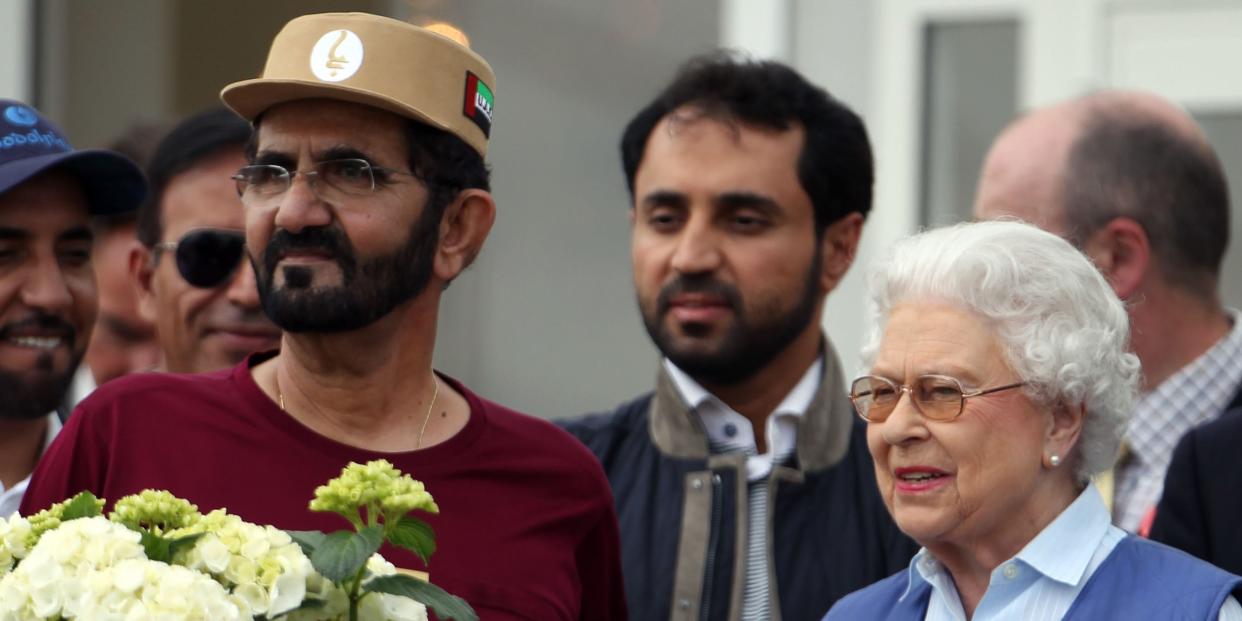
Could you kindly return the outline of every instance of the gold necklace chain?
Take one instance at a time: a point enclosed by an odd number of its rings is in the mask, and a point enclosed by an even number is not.
[[[417,437],[415,450],[421,449],[422,442],[426,428],[434,408],[435,403],[438,397],[439,381],[433,372],[433,395],[421,426]],[[278,376],[275,379],[279,406],[282,410],[287,412],[285,401]]]
[[[433,372],[433,382],[434,388],[433,393],[433,397],[430,403],[417,437],[415,450],[421,449],[424,433],[434,408],[434,405],[438,396],[439,382]]]

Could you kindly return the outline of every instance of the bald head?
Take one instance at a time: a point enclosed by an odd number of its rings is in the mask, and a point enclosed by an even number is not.
[[[986,220],[1007,216],[1016,217],[1059,235],[1064,235],[1063,189],[1066,166],[1073,144],[1081,132],[1086,109],[1085,100],[1073,100],[1038,110],[1011,123],[999,136],[986,156],[979,180],[974,208],[975,219]]]
[[[1210,147],[1200,128],[1186,112],[1163,98],[1147,93],[1132,91],[1103,91],[1038,109],[1012,122],[996,139],[985,159],[977,188],[974,215],[979,221],[1006,216],[1019,218],[1062,236],[1067,234],[1065,199],[1066,172],[1073,150],[1080,140],[1096,123],[1108,119],[1161,126],[1185,140],[1188,144],[1210,152]]]
[[[1039,109],[1014,122],[1001,133],[988,154],[981,173],[973,212],[978,220],[1009,216],[1025,219],[1084,247],[1091,235],[1116,218],[1127,218],[1140,224],[1149,240],[1156,267],[1171,281],[1192,283],[1201,293],[1214,295],[1219,267],[1228,239],[1228,194],[1219,162],[1200,128],[1184,110],[1162,98],[1146,93],[1109,90]]]
[[[1182,108],[1165,99],[1150,93],[1135,91],[1102,91],[1074,100],[1083,108],[1096,114],[1121,118],[1127,118],[1134,121],[1146,121],[1164,126],[1184,139],[1206,149],[1210,147],[1201,129],[1191,116]]]

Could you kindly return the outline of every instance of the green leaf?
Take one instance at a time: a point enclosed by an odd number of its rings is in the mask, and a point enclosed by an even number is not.
[[[407,597],[424,604],[435,612],[436,616],[442,620],[469,621],[478,621],[478,616],[466,601],[448,593],[431,583],[404,574],[394,574],[375,578],[362,586],[365,592],[376,592]]]
[[[431,527],[424,521],[408,516],[403,516],[388,537],[388,541],[394,546],[410,550],[420,558],[424,564],[429,564],[430,557],[436,550],[435,536]]]
[[[305,598],[298,607],[286,611],[278,615],[273,619],[283,619],[296,612],[306,610],[315,610],[325,608],[327,601],[311,598]],[[254,621],[268,621],[267,617],[263,615],[259,615],[254,618]]]
[[[325,607],[327,603],[325,600],[314,599],[312,598],[306,598],[298,607],[282,614],[287,614],[301,610],[307,610],[320,609]]]
[[[61,519],[62,522],[80,518],[94,517],[102,514],[99,505],[97,497],[92,493],[88,491],[83,491],[76,495],[64,508]]]
[[[291,538],[291,539],[300,546],[304,554],[309,558],[322,543],[327,535],[320,531],[296,531],[291,530],[285,531]]]
[[[141,541],[146,555],[150,560],[171,563],[174,556],[185,548],[192,547],[205,533],[194,534],[176,538],[167,538],[155,535],[144,529],[130,526],[131,529],[141,534]]]
[[[139,530],[141,537],[141,542],[143,546],[147,557],[151,560],[169,563],[171,560],[171,541],[167,539],[154,535],[144,530]]]
[[[364,528],[356,532],[338,531],[327,535],[311,556],[312,565],[322,575],[335,583],[339,584],[356,575],[370,557],[377,552],[383,540],[381,527],[376,526]]]
[[[169,540],[169,559],[174,558],[182,551],[193,547],[199,538],[207,533],[198,533]]]

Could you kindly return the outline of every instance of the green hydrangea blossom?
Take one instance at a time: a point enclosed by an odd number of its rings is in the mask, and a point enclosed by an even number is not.
[[[348,520],[358,529],[366,525],[378,525],[381,521],[387,529],[395,528],[401,518],[412,511],[419,510],[434,514],[439,512],[438,507],[422,483],[403,473],[386,460],[373,460],[364,465],[352,463],[343,469],[341,475],[316,489],[315,496],[308,507],[313,511],[338,513]]]
[[[31,526],[27,536],[27,547],[32,548],[44,533],[55,529],[60,526],[63,521],[65,511],[69,504],[79,498],[76,496],[53,505],[26,518]],[[93,498],[96,514],[101,514],[105,503],[104,499]]]
[[[112,512],[109,516],[110,520],[136,530],[144,530],[156,536],[161,536],[170,531],[187,528],[203,519],[196,506],[163,490],[145,490],[138,494],[124,497],[117,501]]]

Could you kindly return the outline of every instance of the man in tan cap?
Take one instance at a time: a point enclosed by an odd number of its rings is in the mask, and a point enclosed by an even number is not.
[[[594,457],[564,431],[486,400],[431,368],[438,304],[444,289],[478,256],[495,216],[484,156],[491,124],[493,71],[468,48],[410,24],[363,14],[327,14],[295,18],[276,36],[262,77],[225,87],[221,98],[256,126],[249,161],[235,176],[246,211],[246,245],[266,313],[286,332],[279,351],[254,355],[230,371],[204,375],[128,377],[105,386],[80,407],[37,474],[25,510],[36,510],[84,488],[111,499],[147,488],[165,488],[207,510],[223,506],[247,519],[290,529],[338,529],[340,518],[306,510],[316,488],[347,464],[384,457],[425,484],[442,511],[428,520],[436,531],[438,551],[428,568],[404,549],[381,550],[398,567],[429,571],[432,582],[467,600],[484,619],[617,619],[625,617],[615,516],[607,481]]]

